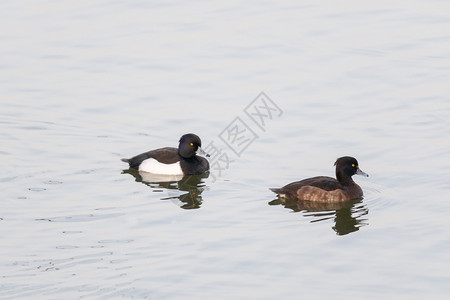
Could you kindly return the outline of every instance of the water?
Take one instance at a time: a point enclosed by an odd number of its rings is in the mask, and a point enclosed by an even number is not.
[[[450,105],[448,101],[450,65],[450,4],[443,1],[396,3],[381,1],[369,4],[350,0],[336,4],[318,1],[249,3],[231,2],[164,3],[91,1],[74,3],[45,1],[27,3],[9,2],[0,4],[2,31],[0,35],[1,137],[1,202],[0,295],[1,299],[42,298],[46,299],[75,298],[224,299],[372,298],[445,299],[449,296],[450,239],[449,226]],[[223,170],[213,169],[208,178],[192,177],[181,182],[148,183],[119,160],[161,146],[176,146],[180,135],[189,132],[199,133],[204,145],[221,151]],[[268,189],[314,175],[334,175],[333,164],[337,156],[354,155],[369,178],[354,176],[365,192],[364,199],[341,206],[281,205]],[[237,155],[224,140],[232,122],[248,125],[251,143]],[[262,91],[279,109],[260,127],[245,113],[261,102],[252,102]]]

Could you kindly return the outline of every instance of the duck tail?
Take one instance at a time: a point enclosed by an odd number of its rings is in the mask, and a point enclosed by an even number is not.
[[[269,188],[270,190],[276,194],[282,199],[288,197],[287,192],[285,189],[281,188]]]
[[[129,159],[123,158],[120,160],[127,163],[129,163]]]
[[[282,189],[283,188],[270,188],[268,189],[277,194],[282,194],[284,193]]]

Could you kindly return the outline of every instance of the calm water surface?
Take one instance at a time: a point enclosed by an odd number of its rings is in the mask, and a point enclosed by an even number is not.
[[[346,1],[334,4],[321,1],[247,3],[231,2],[162,3],[97,1],[67,2],[44,1],[27,3],[7,2],[1,3],[0,64],[1,210],[0,299],[103,299],[126,298],[171,299],[269,299],[330,298],[447,299],[450,295],[450,220],[450,99],[450,3],[443,1],[411,1],[407,3]],[[215,160],[209,176],[162,182],[128,170],[119,159],[158,147],[176,146],[180,136],[188,131],[199,134]],[[365,192],[364,199],[341,205],[313,205],[309,203],[282,203],[267,189],[309,176],[334,174],[333,164],[337,156],[354,155],[369,178],[354,176]],[[237,126],[247,130],[239,145],[226,140]],[[257,97],[263,90],[267,107]]]

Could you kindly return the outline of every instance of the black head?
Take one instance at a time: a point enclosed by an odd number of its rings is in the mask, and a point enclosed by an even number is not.
[[[201,148],[201,141],[200,139],[197,135],[190,133],[182,136],[179,141],[178,151],[179,155],[185,158],[190,158],[196,155],[197,154],[206,154],[207,157],[208,155]]]
[[[356,174],[368,177],[368,174],[365,173],[359,169],[359,165],[357,160],[353,157],[345,156],[346,157],[341,157],[337,159],[334,165],[336,166],[336,176],[339,182],[343,184],[348,184],[352,182],[352,181],[351,177]]]

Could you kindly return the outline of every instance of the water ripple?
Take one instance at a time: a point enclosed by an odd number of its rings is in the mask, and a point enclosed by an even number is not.
[[[36,219],[36,221],[60,222],[81,222],[94,221],[113,218],[125,215],[124,213],[113,213],[109,214],[105,214],[99,215],[94,214],[76,215],[62,216],[56,217],[44,218]]]

